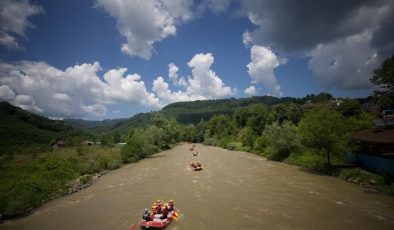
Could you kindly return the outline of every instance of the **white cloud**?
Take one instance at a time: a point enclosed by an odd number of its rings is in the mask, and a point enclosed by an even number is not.
[[[187,84],[184,78],[183,77],[179,77],[178,73],[179,69],[174,63],[171,63],[167,66],[169,67],[169,71],[168,76],[171,81],[172,81],[175,86],[180,86],[185,87]]]
[[[372,75],[374,69],[378,67],[380,62],[377,50],[372,48],[370,44],[372,33],[367,31],[357,35],[353,35],[335,42],[319,45],[310,52],[311,57],[308,66],[317,79],[326,89],[335,88],[346,90],[368,88],[372,87],[369,79]]]
[[[103,79],[96,74],[101,68],[99,63],[77,65],[67,68],[63,71],[49,65],[43,62],[35,62],[25,61],[12,64],[4,63],[0,63],[0,98],[8,101],[16,105],[33,112],[37,112],[52,117],[85,117],[90,115],[97,116],[103,116],[107,113],[106,105],[119,102],[158,108],[159,104],[159,99],[153,94],[147,91],[144,83],[138,74],[129,74],[124,76],[127,70],[126,68],[113,69],[104,73]]]
[[[89,114],[92,114],[98,117],[102,116],[106,114],[107,110],[105,106],[101,104],[93,104],[91,105],[86,105],[88,106],[82,105],[81,107],[82,111],[83,111]]]
[[[0,45],[6,46],[7,47],[11,49],[20,49],[19,45],[14,37],[6,33],[0,33]]]
[[[123,53],[133,56],[138,56],[145,59],[150,59],[154,48],[153,46],[155,42],[159,42],[167,37],[176,35],[176,28],[177,24],[189,20],[192,16],[192,12],[188,9],[192,6],[192,1],[182,1],[178,0],[174,1],[166,0],[152,0],[148,1],[144,0],[119,0],[115,1],[109,0],[96,0],[96,5],[102,8],[117,20],[117,26],[119,31],[122,36],[126,37],[127,42],[121,45],[121,49]]]
[[[203,54],[201,53],[196,55],[189,61],[188,65],[192,70],[192,77],[188,79],[188,86],[187,91],[189,95],[196,95],[200,96],[204,98],[218,98],[227,96],[235,94],[236,89],[232,89],[230,86],[225,86],[220,77],[216,75],[216,73],[211,70],[211,67],[214,62],[214,58],[211,53]]]
[[[43,110],[37,106],[33,97],[29,95],[16,95],[15,99],[12,101],[14,105],[26,110],[33,112],[38,113],[42,112]]]
[[[342,90],[349,90],[373,88],[368,79],[372,76],[372,71],[382,63],[384,59],[391,56],[394,51],[394,1],[388,0],[375,1],[373,0],[351,1],[334,0],[330,1],[317,1],[301,0],[297,1],[287,0],[268,1],[254,0],[241,1],[242,11],[257,28],[251,31],[245,31],[243,38],[244,44],[251,44],[268,46],[285,55],[304,55],[311,58],[308,65],[318,82],[327,89],[334,88]]]
[[[28,27],[34,27],[28,20],[29,17],[43,12],[43,7],[36,5],[31,5],[29,0],[0,0],[0,44],[10,48],[18,49],[19,47],[14,35],[25,37],[25,32]]]
[[[186,92],[179,91],[177,92],[173,92],[169,89],[169,85],[164,80],[161,76],[160,76],[154,80],[152,90],[160,99],[160,102],[162,106],[173,102],[182,101],[188,101],[192,100],[192,96],[191,98]]]
[[[15,93],[14,92],[9,86],[5,85],[0,85],[0,101],[7,101],[14,100],[15,96]]]
[[[257,93],[257,88],[256,90],[255,86],[252,85],[250,86],[244,90],[244,93],[248,95],[256,95]]]
[[[104,93],[105,98],[112,102],[128,102],[139,103],[147,106],[154,107],[158,105],[158,99],[151,93],[146,90],[145,83],[140,80],[141,76],[137,74],[130,74],[125,77],[123,76],[127,70],[127,68],[120,68],[111,70],[104,74],[104,78],[106,82],[106,89]]]
[[[281,63],[277,56],[268,48],[262,46],[258,46],[254,45],[251,49],[251,62],[247,65],[249,74],[252,79],[252,83],[257,84],[261,84],[271,90],[272,94],[275,96],[282,96],[283,94],[280,87],[277,82],[277,80],[274,74],[274,69],[278,67]]]
[[[160,100],[160,104],[163,105],[174,102],[181,101],[201,100],[221,98],[235,94],[237,90],[227,86],[226,87],[220,77],[216,75],[216,73],[211,70],[211,67],[214,62],[214,59],[211,53],[204,54],[200,53],[195,55],[189,62],[188,65],[192,70],[192,76],[188,78],[182,86],[186,88],[184,91],[178,91],[174,92],[170,90],[167,82],[165,82],[163,78],[159,76],[153,83],[152,93],[154,92]],[[170,63],[169,68],[169,79],[174,79],[179,81],[178,73],[179,69],[174,63]]]
[[[243,34],[243,44],[246,46],[252,43],[252,38],[249,32],[247,31],[246,30]]]

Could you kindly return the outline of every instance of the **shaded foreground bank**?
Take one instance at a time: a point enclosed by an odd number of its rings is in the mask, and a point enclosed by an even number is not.
[[[117,170],[109,172],[93,185],[77,193],[51,201],[27,217],[0,225],[1,229],[126,229],[141,218],[142,210],[156,199],[174,199],[181,213],[180,221],[172,223],[167,229],[318,229],[394,229],[394,197],[383,195],[373,195],[365,193],[365,188],[332,177],[310,173],[296,167],[281,163],[269,161],[253,154],[231,151],[209,146],[197,145],[198,157],[192,157],[188,144],[183,144],[173,149],[159,153],[137,163],[127,165]],[[205,166],[202,172],[189,171],[186,164],[198,160]]]

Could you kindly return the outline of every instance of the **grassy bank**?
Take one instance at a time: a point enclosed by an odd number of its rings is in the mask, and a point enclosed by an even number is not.
[[[0,167],[0,202],[0,213],[6,218],[18,216],[25,214],[30,210],[39,206],[54,197],[65,194],[65,191],[71,186],[71,182],[82,175],[97,173],[104,170],[109,170],[118,168],[121,164],[121,149],[115,147],[111,148],[91,147],[80,147],[76,148],[63,148],[49,152],[39,153],[26,155],[20,154],[1,156]]]

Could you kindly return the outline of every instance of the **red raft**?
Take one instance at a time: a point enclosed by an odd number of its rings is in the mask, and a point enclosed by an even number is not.
[[[202,169],[202,165],[199,163],[191,163],[190,166],[193,171],[201,171]]]
[[[167,218],[163,219],[157,218],[152,219],[154,220],[148,221],[142,220],[137,224],[132,225],[130,229],[131,230],[136,230],[137,227],[139,227],[142,229],[163,229],[169,225],[173,219],[177,219],[178,217],[178,213],[175,211],[171,211],[170,213],[169,211]]]

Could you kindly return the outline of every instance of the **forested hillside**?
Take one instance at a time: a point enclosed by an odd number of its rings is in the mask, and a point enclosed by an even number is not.
[[[254,104],[258,104],[275,105],[280,103],[291,102],[301,104],[310,99],[317,100],[322,97],[326,98],[328,94],[320,94],[316,96],[314,95],[301,98],[289,98],[291,97],[278,98],[270,96],[258,96],[247,98],[241,98],[237,99],[233,98],[227,99],[181,102],[173,103],[166,106],[161,110],[157,112],[167,118],[174,117],[179,124],[197,124],[202,120],[207,121],[215,115],[223,114],[231,116],[237,109],[247,107]],[[109,132],[113,133],[117,131],[121,133],[126,133],[130,128],[137,127],[147,126],[149,122],[151,114],[149,113],[140,113],[126,119],[118,119],[98,121],[92,121],[76,119],[69,119],[63,120],[67,123],[78,129],[81,129],[90,133],[101,134]]]
[[[56,140],[77,135],[81,135],[81,132],[77,132],[70,126],[63,123],[62,121],[52,120],[48,118],[34,114],[14,106],[13,106],[6,102],[0,102],[0,153],[3,154],[24,151],[30,151],[41,150],[48,147],[56,141]]]

